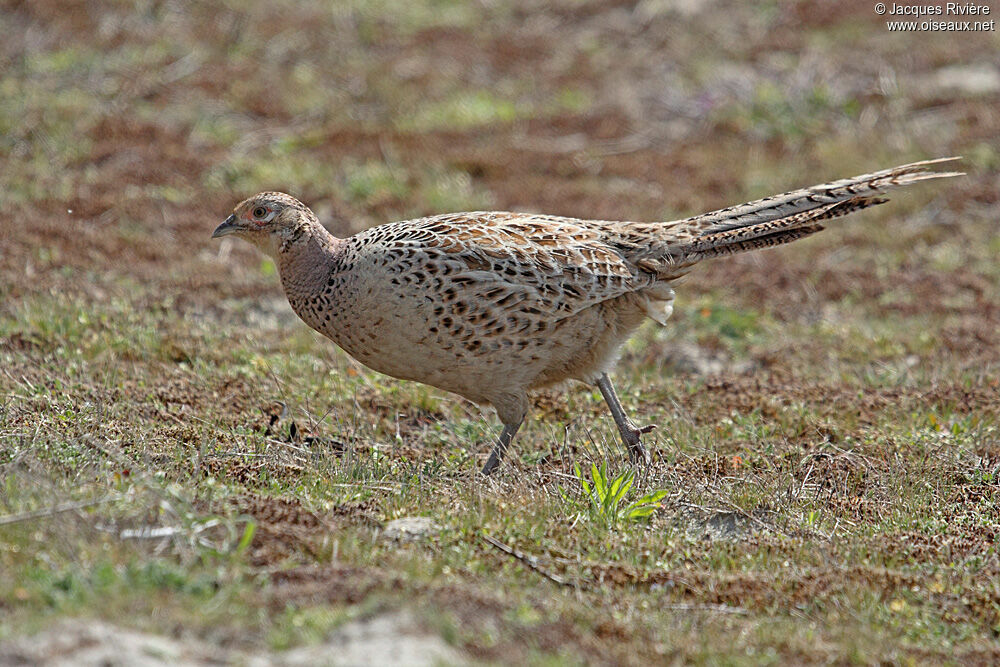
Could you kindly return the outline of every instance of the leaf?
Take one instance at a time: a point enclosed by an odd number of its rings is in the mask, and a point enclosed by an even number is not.
[[[243,554],[250,545],[256,530],[256,523],[251,520],[246,523],[243,533],[235,549],[236,554]]]
[[[669,491],[661,489],[650,493],[636,500],[632,505],[657,504],[665,497],[668,495]]]
[[[574,468],[575,474],[581,485],[583,489],[585,494],[589,497],[591,496],[591,487],[590,485],[583,476],[582,472],[578,463],[574,463]]]
[[[597,465],[592,463],[591,466],[591,473],[594,484],[595,491],[599,501],[603,501],[607,495],[607,488],[604,475],[602,474],[604,470],[598,469]],[[602,469],[606,466],[602,463]]]
[[[620,481],[620,487],[615,495],[615,503],[616,505],[623,499],[634,484],[634,472],[630,470],[624,473],[616,482]]]
[[[656,511],[659,507],[658,505],[644,505],[640,506],[631,506],[626,515],[627,520],[633,520],[647,518]]]
[[[618,490],[622,484],[622,476],[620,475],[614,478],[611,482],[611,487],[608,491],[608,498],[615,498],[618,494]]]
[[[607,495],[604,500],[605,509],[610,509],[616,502],[618,498],[618,492],[621,486],[623,480],[623,476],[619,476],[612,481]]]

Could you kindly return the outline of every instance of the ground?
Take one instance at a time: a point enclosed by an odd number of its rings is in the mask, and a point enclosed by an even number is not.
[[[1000,659],[1000,62],[998,32],[890,32],[870,3],[590,2],[311,1],[274,3],[70,2],[0,2],[0,546],[0,660],[43,661],[52,628],[163,644],[151,650],[198,660],[350,658],[346,636],[368,626],[449,660],[509,663],[994,663]],[[598,218],[667,220],[797,187],[919,159],[962,154],[963,178],[920,185],[791,246],[707,263],[683,280],[669,327],[646,326],[626,348],[616,375],[623,401],[638,423],[653,423],[653,462],[614,509],[586,498],[592,462],[616,478],[629,468],[596,389],[577,386],[541,393],[500,474],[485,480],[476,474],[499,428],[494,415],[451,395],[371,373],[295,319],[281,293],[273,265],[244,244],[208,237],[237,201],[261,189],[284,189],[310,204],[333,233],[345,235],[380,222],[446,211],[493,208]],[[656,491],[649,516],[629,518],[623,506]],[[393,519],[426,518],[402,531]]]

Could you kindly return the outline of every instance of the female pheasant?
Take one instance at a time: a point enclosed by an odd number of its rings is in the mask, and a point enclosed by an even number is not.
[[[639,437],[653,426],[638,427],[627,417],[608,376],[623,344],[647,316],[664,325],[672,312],[673,282],[703,259],[787,243],[820,231],[824,221],[888,201],[880,196],[884,190],[961,173],[931,171],[928,167],[957,157],[919,162],[799,190],[676,221],[647,223],[586,220],[511,212],[472,212],[441,215],[381,225],[342,240],[331,235],[308,207],[287,194],[265,191],[241,202],[213,234],[213,238],[232,234],[252,243],[275,260],[289,304],[302,320],[370,368],[397,378],[419,381],[495,407],[504,428],[484,467],[483,474],[493,472],[526,416],[529,391],[571,379],[597,384],[634,462],[649,460]]]

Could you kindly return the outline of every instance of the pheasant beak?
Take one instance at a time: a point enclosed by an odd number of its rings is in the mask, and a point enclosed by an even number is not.
[[[232,234],[240,230],[240,226],[237,224],[235,215],[230,215],[225,221],[216,228],[212,234],[212,238],[217,238]]]

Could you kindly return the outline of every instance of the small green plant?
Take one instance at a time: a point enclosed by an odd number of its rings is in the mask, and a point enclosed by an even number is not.
[[[635,470],[626,470],[613,479],[609,479],[606,462],[602,462],[600,467],[592,463],[588,480],[578,464],[574,464],[574,472],[582,491],[582,495],[586,500],[591,519],[612,527],[623,521],[639,521],[647,519],[659,506],[659,502],[669,493],[665,490],[656,490],[632,501],[626,500],[635,482]],[[569,502],[576,501],[560,487],[560,494]]]

